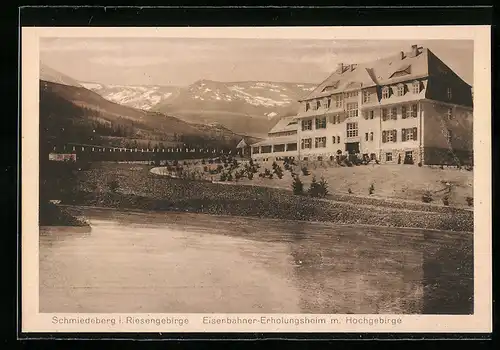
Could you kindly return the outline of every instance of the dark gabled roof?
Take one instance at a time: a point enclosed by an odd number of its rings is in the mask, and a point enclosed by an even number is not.
[[[336,71],[332,74],[314,90],[307,96],[300,101],[303,101],[326,96],[356,88],[397,83],[397,82],[426,77],[429,73],[428,64],[429,66],[428,54],[429,50],[425,48],[419,48],[419,54],[413,57],[408,53],[394,55],[367,63],[357,64],[353,70],[351,70],[351,65],[347,65],[343,73]]]

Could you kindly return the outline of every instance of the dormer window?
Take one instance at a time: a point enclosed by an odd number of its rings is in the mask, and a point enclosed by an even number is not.
[[[316,101],[316,109],[320,109],[321,107],[321,101],[317,100],[319,101]]]
[[[412,84],[412,90],[414,94],[419,94],[420,92],[420,82],[418,81],[414,81]]]
[[[403,96],[405,93],[405,85],[403,84],[399,84],[397,88],[398,94],[398,96]]]
[[[389,98],[389,87],[385,86],[387,87],[383,87],[382,90],[382,99],[385,99]]]
[[[364,90],[363,93],[363,103],[369,103],[370,101],[370,92],[368,90]]]
[[[307,112],[310,108],[310,104],[308,101],[305,106],[305,111]]]

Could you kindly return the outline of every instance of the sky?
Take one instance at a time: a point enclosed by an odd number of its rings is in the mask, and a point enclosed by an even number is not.
[[[352,63],[361,63],[395,54],[400,51],[409,51],[413,44],[430,48],[442,60],[469,84],[473,84],[473,41],[461,40],[431,40],[421,41],[365,40],[269,39],[157,38],[42,38],[40,42],[40,61],[46,65],[79,81],[123,85],[166,85],[185,86],[202,79],[221,81],[263,81],[320,83],[334,70],[339,62]]]

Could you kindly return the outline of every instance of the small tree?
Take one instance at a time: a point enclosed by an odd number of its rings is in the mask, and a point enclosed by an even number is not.
[[[304,191],[304,186],[302,182],[299,177],[300,176],[294,176],[292,185],[293,193],[296,195],[303,195]]]
[[[374,192],[374,184],[372,183],[369,188],[369,193],[371,196]]]
[[[426,203],[429,203],[433,201],[432,194],[430,191],[425,191],[423,195],[422,196],[422,201]]]
[[[109,190],[113,193],[116,193],[118,191],[119,187],[119,182],[115,179],[108,182],[108,186]]]
[[[319,184],[319,193],[320,197],[325,198],[328,193],[328,184],[324,177],[321,177]]]
[[[315,176],[313,176],[310,186],[309,191],[308,189],[309,195],[311,195],[313,197],[319,197],[320,191],[320,186],[318,182],[317,181]]]

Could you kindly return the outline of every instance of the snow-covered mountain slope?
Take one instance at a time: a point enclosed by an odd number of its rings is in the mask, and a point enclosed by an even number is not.
[[[110,85],[88,82],[80,82],[81,85],[86,88],[97,93],[108,100],[123,105],[139,109],[148,110],[160,103],[162,103],[178,93],[179,88],[170,86],[136,86],[114,85]]]
[[[299,107],[297,100],[303,97],[315,88],[316,84],[269,82],[222,82],[206,80],[200,80],[189,86],[180,90],[178,94],[156,105],[153,110],[168,113],[173,113],[177,116],[187,121],[199,123],[219,123],[236,132],[241,132],[261,136],[265,135],[280,117],[296,114]]]

